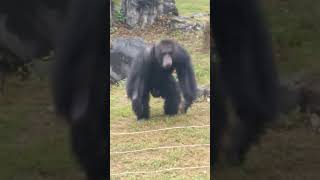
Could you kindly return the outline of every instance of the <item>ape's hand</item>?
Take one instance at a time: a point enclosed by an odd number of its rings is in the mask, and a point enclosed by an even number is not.
[[[191,103],[186,101],[183,101],[180,106],[180,112],[183,114],[187,113],[187,111],[191,105]]]

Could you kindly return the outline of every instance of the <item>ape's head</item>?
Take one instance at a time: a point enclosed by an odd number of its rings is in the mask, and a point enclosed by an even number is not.
[[[156,59],[160,66],[165,69],[169,69],[172,67],[173,63],[173,58],[175,51],[175,42],[171,40],[162,40],[154,46],[154,53]]]

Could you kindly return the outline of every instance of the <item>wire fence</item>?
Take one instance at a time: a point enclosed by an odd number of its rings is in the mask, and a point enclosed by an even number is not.
[[[110,175],[112,176],[117,176],[133,174],[137,175],[138,174],[151,174],[165,172],[178,170],[182,170],[199,169],[203,169],[210,168],[210,165],[206,165],[204,166],[187,167],[180,167],[164,169],[155,171],[142,171],[132,172],[128,172],[116,173]]]
[[[166,128],[151,130],[144,131],[132,132],[115,133],[111,132],[110,135],[118,136],[121,135],[128,135],[141,134],[155,132],[164,131],[178,129],[196,128],[203,128],[210,127],[210,125],[202,125],[200,126],[186,126],[176,127]]]
[[[209,144],[191,144],[193,145],[188,145],[172,146],[165,146],[153,148],[148,148],[136,150],[129,151],[115,152],[110,152],[110,154],[124,154],[133,153],[146,151],[153,150],[166,149],[181,148],[199,147],[206,147],[204,146],[208,147],[211,145]]]
[[[146,151],[159,150],[165,149],[186,148],[206,147],[210,147],[210,144],[190,144],[188,145],[167,146],[164,146],[149,148],[141,149],[126,151],[116,151],[110,152],[110,154],[117,155],[124,154],[137,153]],[[118,173],[112,173],[111,176],[123,176],[133,174],[133,175],[144,174],[149,174],[165,172],[181,170],[203,169],[210,168],[210,165],[205,165],[203,166],[180,167],[177,167],[152,171],[138,171],[134,172],[134,171],[130,172],[130,171]],[[119,133],[115,132],[112,132],[109,134],[115,136],[128,135],[144,134],[148,133],[165,131],[179,129],[200,128],[207,128],[211,126],[209,125],[202,125],[198,126],[181,126],[177,127],[163,128],[159,129],[142,131],[132,132],[123,132]]]

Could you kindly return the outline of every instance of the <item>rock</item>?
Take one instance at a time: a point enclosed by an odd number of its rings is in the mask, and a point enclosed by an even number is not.
[[[301,101],[302,96],[301,95],[301,85],[296,83],[295,81],[286,79],[287,80],[283,79],[280,82],[280,104],[280,111],[283,113],[287,113],[299,106]]]
[[[189,17],[192,18],[197,18],[201,17],[210,16],[210,14],[208,13],[194,13]]]
[[[144,28],[149,25],[152,25],[159,16],[166,15],[178,15],[178,11],[175,5],[175,0],[122,0],[121,7],[123,13],[124,11],[124,15],[126,18],[126,24],[127,24],[131,27],[135,27],[139,26],[142,28]]]
[[[14,74],[19,76],[21,80],[25,80],[28,79],[31,73],[29,68],[28,67],[28,63],[32,62],[31,61],[31,59],[23,59],[13,54],[9,51],[6,49],[4,49],[0,48],[0,93],[3,94],[5,93],[6,80],[9,75],[10,74]]]
[[[161,2],[159,7],[160,15],[172,15],[177,16],[179,15],[178,10],[176,7],[176,3],[175,0],[163,0],[162,4]]]
[[[54,62],[51,56],[48,60],[38,59],[33,60],[32,62],[29,66],[31,70],[33,75],[41,80],[43,79],[47,79],[49,78],[51,73],[52,73],[52,67]]]
[[[280,82],[280,99],[281,105],[280,105],[282,113],[286,113],[298,106],[300,107],[302,112],[306,113],[307,112],[313,113],[320,114],[320,75],[304,76],[298,75],[298,76],[291,78],[291,80],[286,79],[286,80],[282,79]]]
[[[169,22],[169,26],[171,30],[179,30],[184,32],[188,32],[195,31],[203,30],[205,25],[198,22],[194,20],[193,21],[191,17],[186,17],[178,16],[176,17],[172,17]]]
[[[319,114],[320,116],[320,75],[319,77],[315,77],[306,81],[301,89],[301,93],[302,97],[301,104],[302,110]]]
[[[209,51],[209,53],[212,48],[213,55],[213,59],[216,58],[215,55],[217,53],[213,52],[215,51],[211,46],[212,41],[213,43],[213,36],[211,34],[210,21],[206,22],[206,23],[204,27],[203,34],[203,50]]]
[[[318,115],[314,113],[313,112],[310,116],[310,122],[312,130],[317,133],[320,133],[320,119],[319,115]]]
[[[133,60],[137,55],[140,51],[146,48],[146,45],[143,39],[137,37],[131,38],[124,38],[120,37],[120,38],[113,39],[111,43],[110,56],[110,80],[113,84],[121,80],[126,78],[129,71],[130,66]]]
[[[210,87],[199,87],[197,91],[197,101],[201,101],[206,100],[204,101],[210,102]]]

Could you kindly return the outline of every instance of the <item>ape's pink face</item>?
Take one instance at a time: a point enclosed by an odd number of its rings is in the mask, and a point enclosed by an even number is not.
[[[169,54],[165,54],[162,59],[163,59],[162,63],[162,67],[166,69],[170,69],[172,65],[172,59],[170,55]]]

